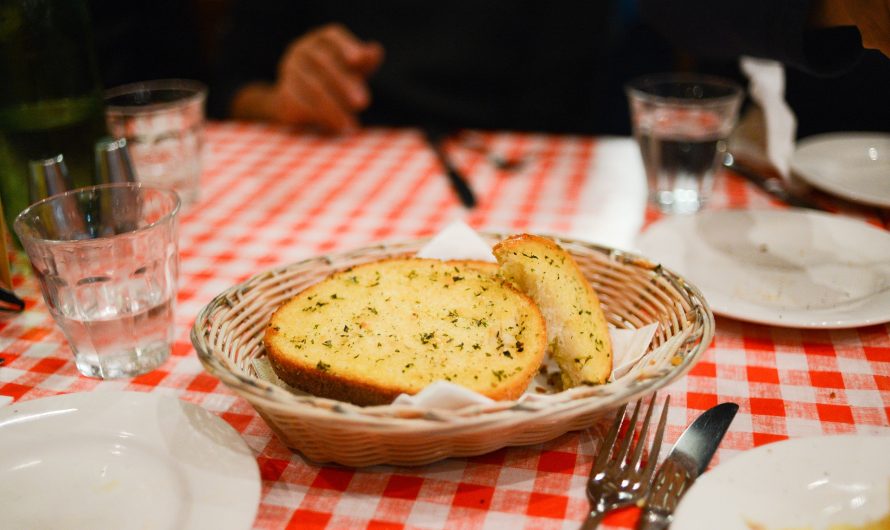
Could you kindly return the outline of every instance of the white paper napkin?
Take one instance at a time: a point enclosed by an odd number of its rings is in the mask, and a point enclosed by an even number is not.
[[[393,405],[412,405],[424,408],[448,410],[457,410],[470,405],[481,405],[493,403],[493,399],[475,392],[459,385],[446,381],[441,380],[432,383],[414,395],[401,394],[393,401]]]
[[[658,327],[657,323],[653,323],[635,330],[610,328],[610,337],[612,341],[613,353],[613,369],[610,380],[613,381],[621,378],[629,372],[641,359],[645,354],[654,337]]]
[[[12,397],[0,395],[0,407],[4,406],[12,402],[13,398]]]
[[[790,178],[790,163],[795,144],[796,118],[785,100],[785,72],[782,64],[775,61],[747,57],[743,57],[740,62],[742,70],[749,79],[749,95],[763,110],[766,132],[766,157],[784,178]]]
[[[417,252],[416,256],[422,258],[428,258],[444,260],[474,260],[492,262],[496,262],[491,246],[477,234],[474,230],[461,220],[456,220],[450,224],[436,235],[422,248]]]

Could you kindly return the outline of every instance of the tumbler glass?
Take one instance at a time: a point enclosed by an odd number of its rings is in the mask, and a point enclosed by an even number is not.
[[[173,320],[179,264],[177,215],[181,203],[175,191],[132,183],[87,187],[52,196],[30,206],[15,219],[15,229],[29,257],[50,312],[65,335],[73,351],[77,368],[83,375],[102,378],[131,377],[155,369],[168,358],[174,333]]]
[[[184,205],[188,205],[196,201],[199,193],[205,115],[204,108],[207,91],[206,86],[198,81],[174,79],[133,83],[110,89],[105,94],[106,109],[105,113],[108,130],[112,136],[126,139],[138,181],[155,186],[172,188],[179,193]]]
[[[630,82],[626,87],[632,118],[632,128],[640,148],[647,177],[649,200],[661,211],[667,213],[692,213],[699,210],[707,201],[712,189],[714,175],[726,151],[727,140],[736,123],[743,90],[732,81],[712,76],[689,74],[662,74],[643,77]]]

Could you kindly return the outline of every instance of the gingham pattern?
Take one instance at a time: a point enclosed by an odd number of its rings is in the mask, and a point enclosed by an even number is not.
[[[264,484],[255,528],[475,529],[480,528],[576,529],[588,510],[583,488],[596,445],[590,432],[571,433],[544,445],[506,449],[476,458],[448,460],[420,468],[378,467],[360,470],[311,464],[281,445],[249,405],[203,371],[188,340],[190,326],[199,309],[222,290],[261,270],[317,254],[382,240],[433,234],[453,218],[462,217],[477,229],[558,233],[579,237],[633,230],[657,218],[657,213],[629,206],[622,194],[641,190],[638,159],[625,141],[518,134],[484,134],[479,138],[495,152],[527,156],[527,161],[517,172],[497,171],[482,152],[457,145],[451,150],[480,198],[480,207],[468,213],[460,207],[419,134],[413,131],[374,129],[342,140],[302,135],[271,126],[226,123],[210,125],[201,202],[183,214],[181,238],[182,271],[177,314],[177,338],[171,359],[158,370],[130,380],[99,381],[78,376],[62,334],[54,327],[22,256],[15,258],[15,286],[28,302],[24,314],[0,316],[0,394],[24,401],[61,393],[120,389],[172,394],[213,411],[239,431],[256,454]],[[714,462],[756,446],[789,437],[852,432],[890,434],[890,325],[838,331],[788,330],[718,318],[716,341],[689,375],[667,389],[672,399],[666,448],[699,412],[721,401],[739,402],[741,409]],[[733,175],[720,175],[711,207],[780,207]],[[607,528],[630,528],[638,514],[632,508],[608,517]],[[880,226],[873,211],[844,208]],[[615,216],[623,216],[623,223],[609,224]]]

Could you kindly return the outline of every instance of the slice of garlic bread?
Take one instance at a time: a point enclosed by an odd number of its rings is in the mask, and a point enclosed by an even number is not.
[[[606,382],[612,370],[612,348],[607,323],[596,294],[570,254],[550,239],[538,236],[523,234],[504,239],[494,247],[493,252],[500,266],[499,274],[513,283],[537,303],[546,321],[550,353],[561,369],[561,376],[564,388],[585,384],[601,384]]]
[[[433,381],[447,380],[495,399],[513,399],[522,394],[538,370],[546,349],[546,331],[543,317],[534,302],[495,274],[496,265],[477,262],[446,262],[429,259],[399,258],[359,265],[336,273],[327,279],[304,290],[276,310],[265,333],[264,342],[271,365],[279,377],[290,385],[315,395],[367,405],[390,403],[400,393],[414,394]]]

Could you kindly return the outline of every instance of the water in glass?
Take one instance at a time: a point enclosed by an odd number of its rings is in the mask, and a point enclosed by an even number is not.
[[[661,112],[648,124],[640,124],[637,130],[637,137],[646,170],[650,200],[664,211],[670,213],[690,213],[700,209],[710,194],[715,170],[726,149],[726,131],[722,129],[718,118],[705,112]]]
[[[49,311],[65,335],[73,351],[77,368],[84,375],[102,378],[135,376],[155,369],[168,358],[173,338],[173,318],[178,274],[177,213],[180,201],[174,191],[127,183],[85,188],[52,197],[25,210],[17,219],[16,226],[37,276]]]
[[[51,311],[75,352],[75,360],[78,370],[85,375],[104,378],[120,377],[152,370],[168,359],[172,339],[170,323],[173,315],[172,291],[146,275],[159,272],[143,273],[144,278],[133,278],[121,283],[113,282],[110,277],[87,278],[72,286],[60,286],[54,295],[60,304]]]
[[[706,203],[712,189],[714,174],[727,147],[727,139],[735,126],[742,93],[741,87],[732,81],[711,76],[672,73],[646,76],[630,81],[625,88],[629,99],[634,135],[639,145],[647,177],[650,202],[661,211],[667,213],[694,213]]]

